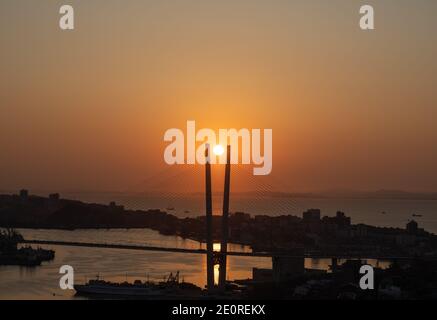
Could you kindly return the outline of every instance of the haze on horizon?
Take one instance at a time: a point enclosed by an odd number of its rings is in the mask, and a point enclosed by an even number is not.
[[[346,190],[372,190],[389,189],[419,191],[437,191],[437,128],[435,124],[437,113],[437,44],[435,40],[437,2],[432,0],[386,0],[378,1],[336,0],[287,1],[237,0],[208,1],[116,0],[70,1],[75,10],[75,31],[68,32],[58,29],[59,8],[65,1],[3,0],[0,4],[0,190],[16,190],[24,187],[37,190],[144,190],[143,181],[161,171],[171,172],[176,178],[193,177],[181,185],[180,189],[200,190],[203,178],[200,168],[168,167],[163,160],[163,133],[169,128],[185,128],[186,120],[195,120],[199,128],[273,128],[273,170],[270,176],[256,178],[233,174],[233,190],[250,190],[254,182],[281,191]],[[376,31],[364,32],[358,28],[359,7],[364,4],[374,5],[376,14]],[[165,188],[175,184],[170,179]]]

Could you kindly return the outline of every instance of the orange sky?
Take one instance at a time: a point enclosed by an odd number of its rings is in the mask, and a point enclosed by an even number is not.
[[[376,189],[437,190],[437,131],[436,120],[437,46],[435,40],[437,2],[400,0],[365,1],[376,6],[376,31],[362,32],[358,27],[360,1],[340,0],[284,1],[238,0],[210,1],[112,0],[74,1],[76,30],[67,33],[58,29],[59,7],[65,1],[39,1],[3,0],[0,5],[0,189],[8,190],[26,187],[37,190],[131,190],[157,171],[168,169],[163,159],[165,129],[176,127],[184,128],[187,120],[195,120],[198,127],[221,128],[273,128],[273,171],[271,176],[259,178],[274,188],[298,191],[337,189]],[[251,189],[251,183],[241,181],[240,189]]]

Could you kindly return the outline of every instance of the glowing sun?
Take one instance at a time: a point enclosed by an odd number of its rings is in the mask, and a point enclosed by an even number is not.
[[[215,145],[213,148],[213,153],[218,156],[222,155],[224,153],[224,149],[223,146],[222,146],[218,144],[219,145]]]

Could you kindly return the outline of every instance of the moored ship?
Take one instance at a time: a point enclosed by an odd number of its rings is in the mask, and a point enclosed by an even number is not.
[[[193,284],[182,281],[179,281],[179,273],[178,271],[174,277],[171,273],[163,282],[154,282],[148,281],[144,282],[137,280],[133,283],[126,282],[120,283],[111,282],[99,279],[91,280],[85,284],[73,286],[77,295],[92,297],[117,298],[148,299],[189,299],[200,298],[203,293],[202,289]]]
[[[40,248],[35,249],[31,247],[27,246],[19,248],[18,244],[24,240],[21,234],[11,228],[4,228],[4,230],[0,229],[0,265],[9,265],[30,266],[28,267],[39,266],[43,262],[53,260],[55,256],[55,252],[52,250],[48,250]]]

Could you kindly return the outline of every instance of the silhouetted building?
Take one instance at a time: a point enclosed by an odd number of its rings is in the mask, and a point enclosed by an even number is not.
[[[21,191],[20,189],[19,195],[20,199],[22,202],[26,202],[28,199],[28,190],[26,189],[22,189]]]
[[[303,250],[299,250],[299,252],[296,252],[296,256],[290,257],[272,257],[273,273],[273,278],[275,282],[281,282],[289,280],[304,274],[305,268],[305,261],[303,253]]]
[[[48,200],[48,207],[49,211],[53,213],[59,209],[60,209],[60,197],[59,193],[52,193],[54,194],[50,194]]]
[[[367,226],[363,224],[359,224],[355,226],[354,225],[353,230],[352,228],[353,234],[351,235],[358,237],[367,237],[368,235],[368,226]]]
[[[351,218],[346,216],[344,212],[338,211],[336,214],[335,220],[336,224],[340,227],[347,227],[351,225]]]
[[[60,197],[59,193],[52,193],[54,194],[50,194],[49,197],[50,200],[57,201],[61,198]]]
[[[279,283],[291,280],[295,278],[304,274],[305,270],[305,262],[304,258],[303,249],[295,250],[295,253],[290,253],[290,257],[282,256],[272,256],[272,269],[258,268],[253,268],[252,271],[253,281],[258,283],[263,282],[274,282]]]
[[[310,209],[304,212],[303,213],[303,221],[304,227],[306,232],[311,233],[316,233],[320,232],[321,226],[321,213],[320,209]]]
[[[321,213],[320,209],[310,209],[304,212],[303,213],[303,221],[308,223],[319,222],[320,222]]]
[[[418,229],[418,223],[416,221],[412,220],[411,221],[407,223],[406,228],[407,232],[413,234],[417,233]]]
[[[347,237],[356,235],[355,232],[357,230],[351,231],[351,218],[346,216],[344,212],[338,211],[334,217],[325,216],[322,220],[323,222],[323,230],[329,233],[334,234],[339,237]]]
[[[122,205],[117,205],[115,201],[111,201],[113,202],[110,202],[109,207],[111,211],[122,211],[124,210],[124,206]]]
[[[408,233],[404,234],[397,234],[395,237],[395,241],[397,245],[404,246],[411,246],[416,244],[416,242],[417,238],[415,234],[411,233]]]
[[[251,217],[250,214],[245,213],[241,212],[236,212],[230,217],[231,219],[230,223],[241,224],[250,222]]]
[[[253,268],[252,271],[252,278],[254,282],[262,283],[271,282],[273,281],[273,271],[272,269],[258,268]]]

